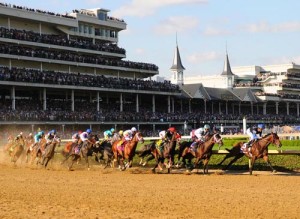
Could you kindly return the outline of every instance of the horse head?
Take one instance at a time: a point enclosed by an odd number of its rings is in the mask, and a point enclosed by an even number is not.
[[[280,140],[278,135],[276,134],[278,133],[273,133],[273,132],[269,135],[273,138],[271,138],[271,143],[275,145],[279,148],[283,145],[282,144]]]
[[[144,143],[144,139],[141,133],[142,132],[137,132],[134,136],[132,140],[135,140],[133,141]]]

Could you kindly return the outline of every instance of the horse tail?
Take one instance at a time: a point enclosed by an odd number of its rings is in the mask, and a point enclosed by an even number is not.
[[[226,151],[231,152],[231,149],[225,148]]]

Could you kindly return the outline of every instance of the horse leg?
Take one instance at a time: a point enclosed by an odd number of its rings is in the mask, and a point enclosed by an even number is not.
[[[51,157],[47,158],[47,160],[44,166],[46,167],[44,168],[46,168],[48,164],[51,159]]]
[[[271,169],[273,173],[276,173],[277,172],[272,166],[269,160],[268,156],[264,156],[263,158],[267,164]]]
[[[87,169],[90,170],[89,162],[88,155],[86,153],[84,156],[87,166]]]
[[[203,174],[208,174],[208,163],[210,158],[206,158],[203,162]]]
[[[250,160],[249,158],[249,172],[251,176],[252,174],[254,163],[256,159],[253,155]]]

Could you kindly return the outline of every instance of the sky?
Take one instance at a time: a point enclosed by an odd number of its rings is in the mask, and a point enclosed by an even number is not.
[[[169,80],[172,74],[170,70],[173,60],[176,43],[176,35],[182,61],[185,68],[184,77],[218,75],[222,73],[226,52],[226,47],[232,67],[239,66],[283,64],[294,62],[300,65],[300,21],[299,16],[300,0],[171,0],[53,0],[12,0],[2,2],[60,13],[72,12],[73,9],[81,9],[102,8],[110,10],[109,16],[124,19],[127,24],[127,30],[120,32],[119,39],[119,46],[126,49],[126,60],[156,64],[159,68],[159,76]]]

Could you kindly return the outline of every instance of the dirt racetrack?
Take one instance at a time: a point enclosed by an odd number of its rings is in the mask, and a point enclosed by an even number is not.
[[[273,218],[300,218],[300,175],[263,172],[254,171],[254,175],[250,176],[244,173],[230,172],[223,173],[211,169],[209,175],[197,174],[188,175],[183,173],[163,174],[151,174],[148,168],[134,168],[121,172],[112,168],[105,170],[95,166],[89,171],[77,165],[74,171],[69,171],[57,164],[52,163],[48,169],[24,166],[18,164],[14,166],[10,163],[0,162],[0,218],[128,218]]]

